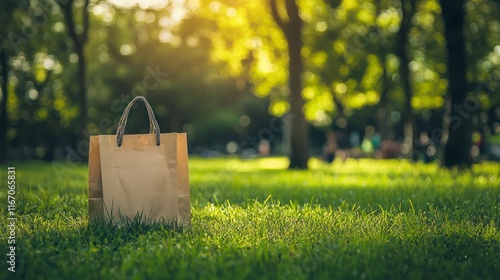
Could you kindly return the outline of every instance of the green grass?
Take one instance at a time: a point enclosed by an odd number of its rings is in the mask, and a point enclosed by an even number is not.
[[[2,230],[0,252],[3,256],[0,277],[24,279],[425,279],[496,279],[500,272],[500,164],[488,163],[474,166],[472,172],[440,170],[436,165],[411,164],[404,161],[350,160],[327,165],[313,160],[309,171],[290,171],[281,169],[287,165],[285,159],[273,158],[248,161],[233,159],[190,159],[190,172],[192,211],[192,228],[173,230],[163,224],[147,225],[133,223],[121,227],[87,223],[87,166],[66,168],[56,165],[58,172],[50,165],[39,163],[16,163],[17,186],[16,203],[17,220],[16,274],[7,271],[7,233]],[[6,225],[6,166],[2,166],[0,172],[2,188],[0,199],[4,204],[1,209],[1,223]]]

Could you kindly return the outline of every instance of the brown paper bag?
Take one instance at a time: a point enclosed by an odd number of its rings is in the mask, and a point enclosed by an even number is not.
[[[124,111],[118,127],[116,135],[102,135],[90,137],[89,158],[89,181],[88,190],[89,216],[90,220],[99,219],[112,220],[118,222],[124,218],[133,219],[139,214],[144,221],[161,221],[174,222],[186,225],[190,224],[190,196],[188,172],[187,138],[185,133],[161,133],[157,122],[150,106],[144,97],[138,96],[133,99]],[[129,111],[136,100],[141,100],[145,103],[150,119],[150,134],[124,135],[124,131]]]

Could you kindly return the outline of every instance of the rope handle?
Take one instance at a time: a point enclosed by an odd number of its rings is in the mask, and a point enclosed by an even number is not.
[[[128,117],[130,110],[136,101],[139,100],[143,101],[146,107],[148,113],[150,124],[150,129],[149,133],[154,133],[156,137],[156,143],[158,147],[160,144],[160,128],[150,105],[146,99],[142,96],[136,96],[127,106],[124,110],[122,115],[118,124],[116,136],[117,136],[117,143],[118,147],[121,147],[123,143],[123,137]]]

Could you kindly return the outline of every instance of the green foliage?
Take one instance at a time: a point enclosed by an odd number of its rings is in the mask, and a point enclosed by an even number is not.
[[[270,113],[281,117],[288,109],[282,109],[282,101],[287,102],[288,91],[286,87],[288,58],[287,51],[287,44],[281,30],[276,25],[271,16],[268,1],[199,1],[199,8],[194,12],[198,16],[214,22],[217,29],[210,30],[210,37],[212,42],[211,57],[212,61],[225,63],[225,69],[222,73],[228,76],[245,79],[252,84],[254,94],[261,97],[272,95]],[[203,33],[207,32],[206,28],[197,32]],[[274,108],[275,104],[279,108]]]
[[[483,109],[489,108],[500,101],[498,94],[492,94],[500,88],[499,80],[500,82],[500,48],[498,43],[500,40],[500,21],[497,20],[500,15],[500,3],[497,1],[480,1],[474,0],[467,2],[465,6],[466,14],[466,50],[468,61],[467,78],[473,85],[470,90],[479,96]],[[497,18],[491,21],[488,18]]]
[[[227,120],[225,127],[231,129],[235,118],[242,115],[244,99],[253,96],[264,99],[261,103],[269,106],[268,114],[280,117],[289,111],[287,80],[288,57],[285,38],[272,18],[268,1],[239,1],[218,0],[168,1],[159,6],[147,7],[147,1],[134,1],[141,4],[127,6],[116,1],[89,1],[90,29],[85,51],[87,64],[89,134],[114,133],[114,126],[124,105],[135,95],[144,95],[156,105],[155,111],[163,131],[181,131],[195,125],[201,129],[190,138],[199,143],[209,138],[214,119]],[[358,0],[346,1],[297,0],[304,23],[302,56],[304,64],[303,91],[305,117],[314,126],[330,128],[339,117],[347,118],[348,130],[361,130],[374,119],[375,113],[396,114],[404,117],[378,120],[378,126],[386,125],[395,131],[395,139],[401,136],[402,124],[406,119],[403,108],[404,94],[399,73],[402,66],[395,53],[396,35],[401,23],[401,0],[365,1]],[[79,113],[76,78],[78,58],[68,34],[63,15],[55,0],[19,1],[2,1],[0,12],[0,31],[2,47],[8,49],[9,77],[7,110],[9,123],[7,137],[14,157],[34,157],[33,153],[24,154],[25,146],[42,151],[35,156],[55,154],[55,148],[75,147],[75,139],[81,139],[81,131],[77,131],[76,118]],[[412,106],[417,116],[417,129],[441,127],[447,88],[445,43],[439,0],[419,0],[409,33],[408,44],[413,91]],[[483,114],[478,114],[477,128],[493,125],[498,119],[493,112],[499,103],[500,59],[499,1],[467,0],[465,6],[466,16],[467,79],[471,86],[469,94],[478,96]],[[140,131],[147,123],[144,117],[130,122],[130,131]],[[76,13],[76,31],[81,30],[81,13]],[[279,14],[286,18],[283,1],[278,1]],[[232,140],[243,136],[242,127],[236,127],[241,131],[231,135]],[[384,87],[388,95],[383,105],[381,99]],[[75,10],[81,8],[83,1],[75,1]],[[150,76],[157,69],[162,73],[160,77]]]
[[[286,158],[273,158],[244,161],[233,159],[195,159],[190,159],[190,172],[192,207],[192,227],[175,230],[164,224],[147,225],[134,223],[119,227],[103,224],[88,224],[86,203],[87,171],[85,166],[62,169],[38,163],[17,163],[17,191],[16,198],[17,226],[16,273],[9,276],[20,279],[156,279],[333,279],[494,279],[500,272],[497,264],[500,259],[499,205],[500,197],[499,165],[490,163],[476,165],[469,172],[440,170],[437,165],[411,164],[405,161],[350,160],[327,165],[312,159],[310,171],[288,171]],[[5,234],[0,237],[0,251],[6,252]],[[2,207],[0,220],[5,224],[6,208]],[[6,201],[5,192],[1,192],[0,199]],[[5,172],[1,172],[0,180],[5,180]]]
[[[177,15],[173,14],[176,9],[186,9],[185,14],[190,11],[184,6],[170,6],[164,9],[130,9],[101,2],[92,7],[95,16],[90,35],[93,39],[88,49],[91,57],[98,58],[89,62],[89,67],[94,83],[90,86],[89,95],[92,100],[89,129],[91,133],[114,133],[112,126],[102,128],[100,122],[103,117],[116,121],[124,107],[134,95],[145,95],[153,106],[162,131],[186,131],[186,126],[190,128],[190,142],[205,146],[214,142],[220,144],[238,138],[237,133],[227,133],[233,131],[242,112],[241,104],[245,97],[251,96],[244,84],[224,75],[225,68],[220,64],[212,61],[211,47],[215,44],[215,39],[211,37],[216,27],[216,21],[195,15],[185,16],[175,21]],[[144,131],[147,127],[147,120],[140,115],[129,123],[130,131]]]
[[[29,131],[37,131],[41,138],[60,137],[62,131],[68,129],[78,113],[78,109],[73,92],[75,85],[67,82],[73,78],[72,71],[63,71],[72,69],[72,63],[66,64],[69,54],[65,52],[67,47],[62,15],[57,8],[55,3],[51,1],[39,0],[41,1],[17,1],[15,6],[10,5],[12,19],[2,35],[3,46],[8,50],[9,60],[9,97],[7,109],[10,124],[7,138],[32,145],[41,140],[29,135]],[[40,126],[44,128],[44,132],[39,131]]]

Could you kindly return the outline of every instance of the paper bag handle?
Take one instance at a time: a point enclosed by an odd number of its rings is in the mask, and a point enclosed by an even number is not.
[[[136,96],[127,106],[123,112],[123,113],[118,124],[116,136],[117,136],[117,143],[118,147],[121,147],[123,142],[123,137],[128,117],[129,112],[132,107],[137,100],[143,101],[146,107],[148,113],[150,124],[150,129],[149,133],[154,133],[156,137],[156,143],[158,147],[160,144],[160,128],[150,105],[147,101],[143,96]]]

